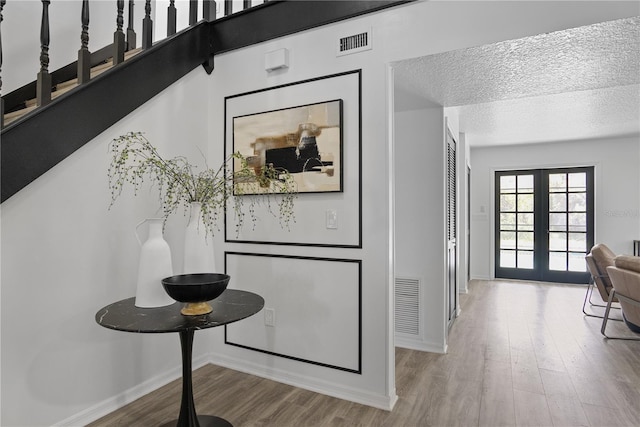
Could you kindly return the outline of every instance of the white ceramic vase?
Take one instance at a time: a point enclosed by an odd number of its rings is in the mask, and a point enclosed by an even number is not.
[[[175,302],[165,291],[161,282],[162,279],[173,275],[170,247],[163,237],[163,218],[151,218],[143,221],[136,226],[136,236],[141,246],[138,273],[135,303],[135,307],[145,308],[160,307],[169,305]],[[146,241],[142,243],[138,234],[138,228],[144,224],[148,224],[148,236]]]
[[[216,273],[213,243],[213,239],[211,235],[207,235],[206,228],[202,220],[201,205],[199,202],[192,202],[190,208],[190,217],[185,232],[183,268],[183,274],[206,273]]]

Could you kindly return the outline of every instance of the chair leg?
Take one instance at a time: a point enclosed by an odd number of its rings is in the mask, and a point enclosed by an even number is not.
[[[608,336],[605,332],[611,306],[613,300],[615,295],[615,291],[613,288],[610,294],[608,301],[605,312],[601,329],[601,333],[605,338],[610,339],[627,340],[640,341],[640,337],[618,337]]]
[[[593,302],[592,300],[593,290],[595,287],[595,286],[592,281],[591,286],[591,291],[589,294],[589,302],[591,306],[606,308],[606,304],[598,304]],[[620,307],[613,307],[613,306],[610,308],[617,309]]]
[[[592,303],[591,299],[593,292],[595,286],[592,279],[591,279],[588,286],[583,303],[582,310],[585,316],[603,319],[605,317],[599,315],[588,313],[586,311],[586,304],[588,300],[591,306],[606,308],[608,305],[603,305]],[[622,321],[622,319],[613,318],[609,320]],[[613,307],[612,305],[611,309],[620,309],[620,307]]]

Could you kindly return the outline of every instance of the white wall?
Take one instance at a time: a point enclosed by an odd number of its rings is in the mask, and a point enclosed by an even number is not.
[[[494,190],[494,171],[501,170],[582,166],[595,166],[595,242],[604,242],[616,253],[632,254],[632,240],[640,235],[640,225],[637,220],[640,209],[640,201],[637,190],[640,174],[638,159],[639,146],[637,137],[615,139],[563,142],[552,142],[545,144],[471,149],[471,160],[473,164],[472,193],[472,237],[471,270],[473,278],[492,278],[494,274]]]
[[[177,334],[144,335],[122,333],[99,327],[94,320],[95,313],[106,304],[134,295],[139,248],[133,230],[140,220],[158,215],[155,194],[142,191],[136,199],[127,191],[109,211],[110,192],[107,185],[108,143],[112,138],[129,131],[143,131],[165,156],[172,157],[182,153],[196,160],[208,150],[207,129],[200,124],[206,122],[207,101],[206,96],[207,74],[199,68],[109,129],[1,205],[1,254],[2,417],[0,423],[4,426],[44,426],[67,420],[63,425],[82,425],[111,410],[124,401],[180,376],[180,348]],[[177,215],[168,226],[166,237],[172,248],[174,269],[181,268],[182,230],[187,219]],[[196,357],[201,357],[208,344],[197,336],[194,349]]]
[[[400,346],[442,353],[446,351],[446,304],[445,265],[446,261],[445,242],[445,174],[444,115],[443,108],[425,109],[395,113],[395,185],[396,277],[419,278],[422,286],[421,305],[421,323],[422,335],[417,342],[406,339],[397,339],[396,344]]]
[[[465,240],[463,234],[466,209],[462,199],[465,182],[465,170],[460,166],[466,163],[465,144],[459,132],[458,116],[449,108],[436,107],[418,110],[395,112],[395,175],[396,276],[403,278],[419,278],[422,284],[421,305],[421,334],[417,337],[396,335],[396,345],[409,348],[442,353],[446,352],[447,344],[448,301],[446,241],[446,128],[450,130],[457,144],[458,176],[458,236],[457,241],[458,289],[466,289],[466,257],[464,253]]]
[[[338,34],[350,31],[350,24],[342,23],[217,56],[210,88],[210,130],[212,147],[219,159],[222,154],[225,97],[249,91],[362,68],[362,172],[363,178],[362,205],[363,249],[257,245],[219,242],[221,250],[313,257],[348,258],[362,261],[362,374],[356,374],[224,345],[217,343],[214,348],[216,363],[341,397],[388,409],[395,402],[395,384],[390,367],[394,364],[390,331],[391,313],[389,302],[390,251],[388,205],[389,207],[386,114],[388,109],[385,90],[386,68],[382,56],[373,52],[339,58],[335,57],[335,42]],[[303,293],[295,300],[284,306],[283,301],[289,301],[289,292],[297,290],[279,286],[278,282],[264,280],[259,286],[267,297],[266,305],[276,305],[287,313],[296,311],[296,307],[315,307],[318,300],[324,300],[331,288],[316,288],[313,293]],[[264,70],[264,54],[280,48],[289,49],[290,66],[288,70],[268,73]],[[296,211],[304,212],[307,204],[321,200],[328,209],[341,198],[341,194],[311,195],[298,196]],[[291,318],[290,323],[277,324],[275,329],[296,326],[309,336],[320,340],[324,334],[318,333],[304,321]],[[294,226],[284,239],[306,241],[305,228]],[[345,156],[345,172],[358,167],[358,157]],[[353,316],[345,314],[342,319],[348,329],[353,326]],[[345,191],[352,192],[357,182],[346,181]],[[313,271],[316,262],[307,259],[307,271]],[[356,117],[350,116],[344,126],[354,126]],[[349,297],[339,293],[330,296],[336,300]],[[346,138],[344,144],[357,144],[357,140]],[[351,301],[351,306],[356,310],[358,301]],[[309,219],[300,217],[301,226]],[[315,91],[309,97],[316,97]]]

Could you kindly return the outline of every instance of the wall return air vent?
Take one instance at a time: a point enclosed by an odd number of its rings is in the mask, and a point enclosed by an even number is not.
[[[397,277],[395,280],[395,332],[415,336],[420,336],[420,282],[418,279]]]
[[[342,56],[356,53],[372,49],[372,32],[369,28],[369,30],[354,34],[338,38],[337,51],[337,56]]]

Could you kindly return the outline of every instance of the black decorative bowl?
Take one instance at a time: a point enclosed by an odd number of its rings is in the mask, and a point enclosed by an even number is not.
[[[210,313],[213,310],[207,302],[219,297],[226,289],[230,279],[229,275],[214,273],[198,273],[196,274],[186,274],[173,276],[162,279],[162,285],[169,296],[175,300],[186,304],[180,312],[184,315],[197,315]]]

